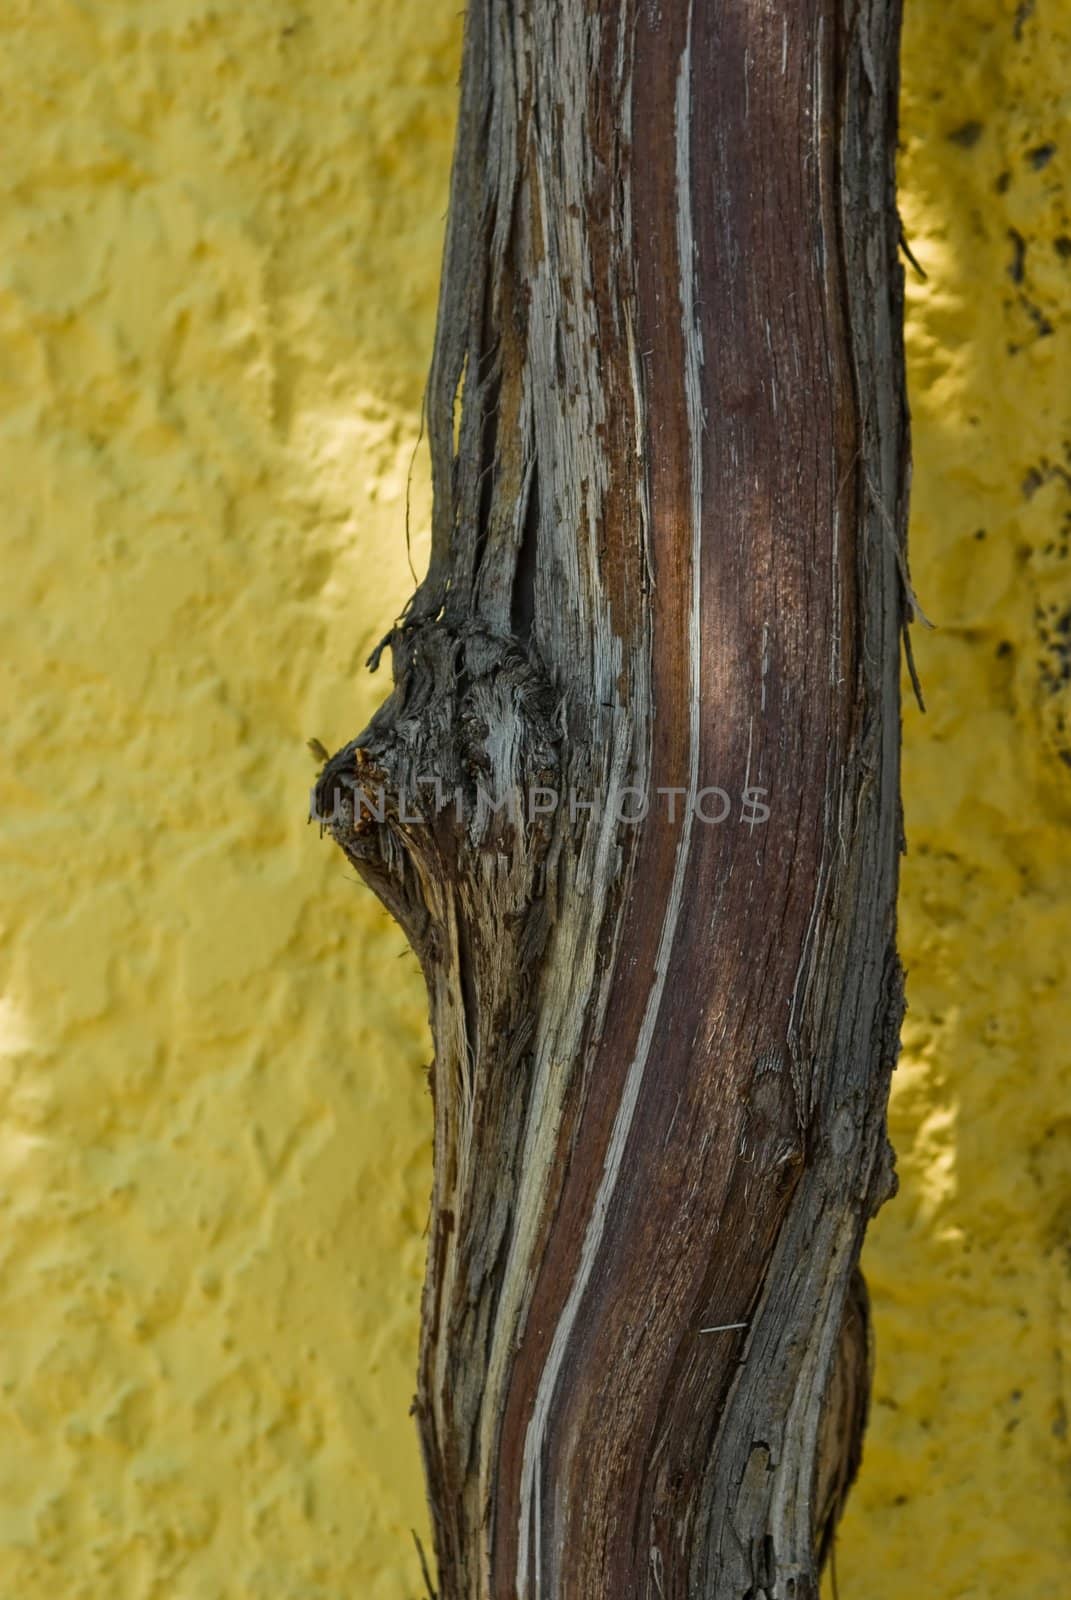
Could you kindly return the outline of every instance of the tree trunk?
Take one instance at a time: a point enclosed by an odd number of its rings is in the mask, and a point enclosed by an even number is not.
[[[431,568],[390,639],[395,689],[367,729],[325,766],[316,797],[338,843],[406,929],[427,976],[434,1038],[435,1173],[417,1403],[443,1600],[659,1600],[810,1597],[859,1451],[869,1382],[866,1306],[856,1265],[866,1222],[894,1186],[884,1113],[903,1003],[894,939],[899,820],[899,631],[910,602],[903,551],[908,458],[894,180],[899,3],[888,0],[471,0],[466,27],[460,120],[428,414],[435,494]]]

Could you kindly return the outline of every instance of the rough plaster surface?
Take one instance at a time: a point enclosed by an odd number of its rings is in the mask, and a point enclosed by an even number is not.
[[[409,1418],[430,1158],[424,1009],[405,941],[303,819],[316,767],[304,739],[345,740],[382,692],[361,664],[410,586],[403,541],[405,486],[431,333],[457,75],[456,7],[364,4],[9,3],[0,8],[0,59],[7,153],[0,185],[0,479],[4,500],[4,919],[0,1101],[0,1600],[397,1599],[417,1589],[410,1525],[421,1516],[418,1452]],[[426,479],[414,484],[414,529],[427,527]]]
[[[304,822],[313,734],[333,748],[352,734],[383,689],[360,665],[410,586],[404,551],[405,489],[430,341],[454,106],[460,6],[417,0],[281,3],[10,0],[0,15],[0,77],[7,147],[0,212],[0,493],[4,494],[4,917],[0,939],[0,1600],[411,1600],[421,1589],[409,1528],[425,1525],[410,1400],[430,1161],[423,996],[401,937]],[[837,1561],[843,1596],[1038,1599],[1063,1591],[1071,1545],[1067,1430],[1071,1231],[1068,950],[1071,945],[1071,426],[1061,376],[1071,367],[1068,76],[1071,22],[1066,5],[907,0],[903,170],[905,226],[930,279],[912,288],[909,345],[917,468],[912,539],[915,586],[938,631],[915,638],[929,713],[905,710],[908,855],[901,908],[911,1007],[892,1111],[903,1185],[867,1247],[880,1350],[870,1443]],[[427,487],[422,457],[413,485],[414,562],[426,549]]]
[[[1066,1590],[1071,1547],[1071,1464],[1067,1434],[1071,1392],[1071,834],[1071,206],[1069,202],[1071,11],[1066,4],[983,0],[953,6],[907,0],[900,174],[905,228],[929,282],[911,281],[907,339],[916,467],[911,536],[914,585],[937,629],[914,637],[928,711],[924,718],[905,698],[904,794],[909,850],[902,873],[901,922],[909,1006],[890,1119],[903,1187],[872,1228],[865,1261],[875,1301],[878,1346],[874,1412],[863,1473],[845,1525],[839,1567],[843,1595],[893,1600],[915,1593],[986,1600],[1034,1600]]]

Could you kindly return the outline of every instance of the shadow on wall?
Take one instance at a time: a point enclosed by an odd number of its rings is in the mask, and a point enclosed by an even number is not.
[[[1071,1356],[1071,993],[1071,427],[1066,386],[1071,364],[1071,233],[1066,86],[1071,60],[1071,17],[1066,8],[974,2],[951,7],[915,0],[906,7],[900,174],[904,228],[929,281],[909,275],[908,355],[915,465],[910,554],[915,587],[937,630],[913,635],[928,711],[922,717],[904,685],[904,789],[908,850],[901,884],[901,947],[909,978],[903,1056],[894,1084],[891,1124],[902,1190],[874,1224],[864,1256],[877,1325],[877,1377],[864,1468],[842,1530],[837,1570],[844,1599],[897,1600],[910,1593],[1038,1600],[1063,1588],[1071,1550],[1068,1360]]]

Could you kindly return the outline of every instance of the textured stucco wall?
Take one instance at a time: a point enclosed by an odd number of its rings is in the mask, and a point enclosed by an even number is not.
[[[313,766],[303,740],[344,741],[383,690],[360,666],[410,586],[403,546],[405,485],[430,342],[455,95],[460,0],[172,1],[10,0],[0,11],[0,86],[7,133],[0,212],[0,492],[3,496],[4,923],[0,1045],[0,1600],[410,1600],[421,1588],[408,1528],[424,1526],[417,1451],[409,1417],[430,1156],[422,995],[401,937],[302,820]],[[843,1595],[1046,1598],[1063,1590],[1069,1553],[1066,1367],[1071,1309],[1071,1110],[1062,1094],[1069,1054],[1071,581],[1068,421],[1058,374],[1069,366],[1068,5],[908,1],[903,165],[905,222],[930,281],[913,287],[909,337],[917,464],[913,537],[916,589],[940,630],[915,640],[930,713],[905,712],[907,825],[902,931],[911,1006],[892,1116],[904,1184],[867,1250],[880,1340],[875,1411],[866,1467],[839,1553]],[[421,563],[429,500],[422,456],[413,483],[414,561]]]
[[[304,820],[315,767],[304,740],[344,741],[383,691],[361,664],[410,586],[402,536],[405,487],[430,340],[454,110],[458,38],[456,5],[315,4],[6,0],[0,11],[0,71],[6,147],[0,182],[0,483],[4,499],[5,908],[0,1073],[0,1600],[396,1600],[417,1590],[410,1526],[421,1518],[418,1454],[409,1418],[430,1156],[424,1009],[403,939]],[[427,525],[427,479],[417,474],[413,528]]]
[[[845,1527],[839,1569],[845,1599],[900,1600],[917,1593],[982,1600],[1035,1600],[1071,1592],[1071,1463],[1067,1434],[1071,1392],[1071,445],[1071,7],[1066,0],[906,0],[901,179],[904,226],[929,281],[909,277],[908,351],[915,465],[911,536],[914,585],[936,631],[913,633],[928,711],[922,718],[905,695],[904,793],[909,852],[903,867],[900,929],[910,1003],[891,1110],[902,1192],[873,1225],[865,1262],[875,1301],[878,1343],[874,1414],[863,1474]]]

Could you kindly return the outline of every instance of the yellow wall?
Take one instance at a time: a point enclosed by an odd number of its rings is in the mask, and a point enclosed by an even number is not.
[[[410,1525],[422,1518],[416,1443],[409,1420],[430,1156],[424,1009],[402,937],[304,820],[314,765],[305,738],[338,744],[355,732],[384,688],[361,664],[410,586],[402,536],[405,485],[431,334],[457,75],[457,5],[181,0],[6,0],[0,8],[0,103],[4,108],[0,265],[0,482],[3,486],[6,889],[0,1089],[0,1600],[397,1600],[417,1591]],[[424,475],[415,484],[414,525],[427,525]]]
[[[0,1600],[411,1600],[421,1585],[408,1529],[425,1527],[415,1441],[409,1417],[430,1155],[422,994],[401,937],[304,821],[312,734],[332,747],[352,735],[384,688],[360,664],[410,587],[402,537],[405,481],[430,343],[455,94],[460,0],[155,0],[8,0],[0,11],[0,93],[6,134],[0,213],[0,482],[4,499],[4,904],[0,1068]],[[844,1597],[1050,1597],[1063,1589],[1069,1552],[1065,1353],[1071,1309],[1071,1113],[1059,1090],[1067,1064],[1071,775],[1068,712],[1069,496],[1058,367],[1068,363],[1068,5],[908,0],[904,175],[906,224],[931,280],[912,291],[910,342],[917,467],[913,540],[916,588],[941,630],[916,642],[930,713],[906,712],[908,827],[902,928],[912,1001],[893,1114],[904,1186],[869,1247],[880,1355],[869,1458],[839,1554]],[[422,561],[429,495],[422,457],[414,481],[415,562]]]
[[[863,1474],[844,1530],[839,1572],[844,1599],[1033,1600],[1071,1592],[1071,1369],[1071,454],[1071,92],[1071,4],[1066,0],[907,0],[902,115],[901,205],[907,234],[929,282],[911,281],[907,340],[916,468],[911,532],[913,580],[935,632],[913,632],[928,714],[923,718],[905,697],[904,793],[909,850],[903,869],[900,924],[910,1003],[891,1113],[902,1191],[874,1224],[864,1261],[876,1303],[878,1356],[873,1419]]]

